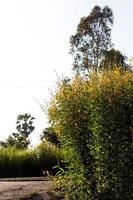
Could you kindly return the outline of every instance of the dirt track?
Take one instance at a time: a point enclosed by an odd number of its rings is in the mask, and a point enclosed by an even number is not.
[[[0,200],[16,200],[23,199],[23,197],[27,197],[34,193],[36,193],[41,194],[37,197],[39,198],[35,197],[34,199],[39,200],[48,200],[50,199],[47,193],[47,192],[52,186],[51,181],[20,181],[18,182],[0,182]],[[33,199],[32,197],[31,199]]]

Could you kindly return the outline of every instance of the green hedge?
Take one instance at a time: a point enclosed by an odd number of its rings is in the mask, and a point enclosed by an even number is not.
[[[20,150],[13,148],[0,148],[0,178],[9,177],[25,177],[36,176],[40,176],[44,175],[47,170],[47,173],[55,174],[57,170],[54,169],[54,166],[61,164],[62,154],[59,149],[58,150],[55,146],[48,144],[46,145],[45,143],[40,145],[36,148],[31,150]]]

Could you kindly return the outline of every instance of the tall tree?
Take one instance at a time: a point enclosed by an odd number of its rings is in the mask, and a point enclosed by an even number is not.
[[[87,73],[91,70],[93,69],[97,71],[100,65],[103,56],[105,51],[109,50],[112,46],[111,39],[111,26],[113,25],[113,21],[114,19],[112,10],[107,6],[106,5],[103,9],[99,6],[95,6],[92,10],[89,16],[81,18],[80,22],[78,25],[76,34],[71,36],[70,40],[71,48],[71,53],[74,57],[73,70],[77,71],[78,72],[82,71]]]

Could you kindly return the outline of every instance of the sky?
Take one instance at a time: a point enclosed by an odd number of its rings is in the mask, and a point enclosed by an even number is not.
[[[8,135],[15,131],[17,116],[20,114],[29,113],[36,118],[34,122],[35,128],[34,132],[31,135],[33,146],[39,142],[39,137],[42,132],[42,130],[48,126],[46,114],[41,109],[40,104],[46,106],[46,102],[50,102],[51,94],[55,92],[57,77],[67,76],[72,77],[72,58],[69,53],[70,49],[69,40],[71,35],[75,33],[76,29],[81,17],[87,16],[95,5],[103,6],[108,5],[113,11],[115,19],[113,28],[112,29],[112,40],[115,45],[115,48],[118,49],[128,57],[133,57],[133,29],[132,25],[133,19],[133,0],[128,0],[124,1],[120,0],[51,0],[0,0],[0,140],[7,139]]]

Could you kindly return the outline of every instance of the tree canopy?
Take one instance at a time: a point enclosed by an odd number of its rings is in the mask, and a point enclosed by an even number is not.
[[[114,48],[110,49],[111,50],[105,52],[104,55],[103,59],[100,64],[99,68],[102,69],[110,70],[111,69],[115,68],[119,68],[123,71],[128,70],[126,69],[130,69],[130,67],[127,63],[126,60],[127,62],[127,57],[120,52],[119,50],[116,50]]]
[[[111,28],[113,24],[114,18],[112,10],[107,6],[106,5],[103,9],[99,6],[95,6],[92,10],[89,16],[81,18],[80,22],[78,25],[76,34],[71,36],[70,40],[71,48],[71,53],[74,57],[73,70],[80,72],[78,71],[88,72],[92,69],[97,70],[100,65],[102,59],[104,55],[105,51],[109,50],[112,46],[111,37]]]

